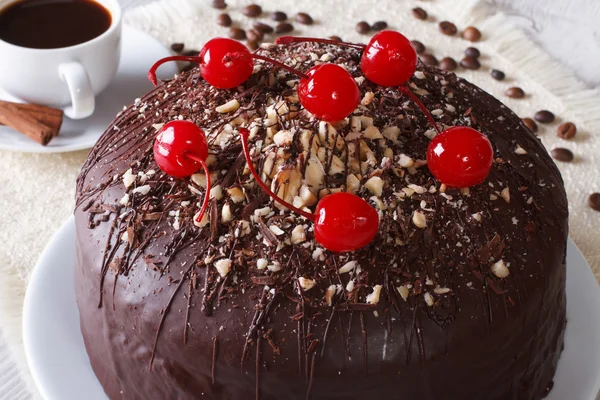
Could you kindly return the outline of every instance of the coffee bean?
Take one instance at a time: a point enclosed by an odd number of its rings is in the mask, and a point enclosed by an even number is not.
[[[310,15],[306,13],[300,12],[295,16],[295,20],[300,23],[306,25],[312,25],[314,21],[313,22],[313,18]]]
[[[334,36],[329,36],[329,39],[332,40],[341,42],[343,41],[341,37],[336,35],[332,35]]]
[[[246,34],[244,30],[240,28],[235,27],[231,27],[229,33],[229,37],[233,39],[239,40],[243,40],[246,38]]]
[[[376,31],[380,31],[386,29],[388,26],[387,22],[383,21],[377,21],[372,25],[372,29]]]
[[[563,148],[558,147],[551,150],[551,154],[554,159],[564,162],[569,162],[573,161],[574,157],[574,154],[569,149]]]
[[[443,21],[439,23],[439,29],[441,33],[451,36],[456,34],[457,32],[457,27],[452,23],[448,21]]]
[[[493,69],[491,72],[491,74],[492,78],[497,79],[495,80],[501,81],[505,79],[505,73],[499,70]]]
[[[181,53],[182,52],[184,48],[184,44],[182,43],[173,43],[171,46],[171,50],[177,53]]]
[[[537,133],[538,129],[538,127],[536,123],[533,119],[529,118],[523,118],[522,120],[523,122],[532,133]]]
[[[253,24],[253,28],[258,31],[263,33],[264,34],[269,34],[273,32],[274,31],[273,27],[267,24],[260,22],[259,23],[258,21]]]
[[[471,57],[465,57],[461,60],[460,64],[463,68],[468,69],[474,70],[478,69],[482,66],[481,65],[477,58]]]
[[[534,116],[535,120],[542,123],[551,123],[554,121],[555,117],[553,113],[547,110],[542,110],[537,112]]]
[[[227,6],[226,2],[223,0],[213,0],[212,3],[212,7],[216,9],[225,9]]]
[[[480,52],[477,48],[473,47],[468,47],[467,49],[466,47],[464,54],[468,57],[479,58],[480,56]]]
[[[512,98],[516,98],[519,99],[525,97],[525,93],[521,88],[517,87],[511,87],[507,89],[505,93],[508,97]]]
[[[441,60],[439,65],[442,70],[449,71],[454,71],[457,67],[457,63],[453,58],[449,57],[446,57]]]
[[[417,54],[421,54],[425,53],[426,49],[425,45],[419,41],[415,40],[412,40],[411,43],[415,49],[417,53]]]
[[[221,26],[227,27],[231,26],[232,22],[232,20],[230,16],[226,13],[220,14],[217,20],[217,23]]]
[[[481,33],[477,28],[470,26],[469,25],[462,33],[462,37],[467,40],[473,42],[474,42],[478,41],[481,37]]]
[[[293,25],[289,23],[285,22],[283,22],[278,24],[277,24],[275,28],[275,32],[279,34],[288,33],[293,31],[294,29]]]
[[[242,11],[243,14],[249,17],[257,17],[261,15],[262,13],[262,7],[257,4],[252,4],[243,8]]]
[[[565,122],[565,123],[560,124],[557,129],[557,136],[560,138],[565,139],[567,140],[572,138],[576,135],[577,131],[576,127],[573,123],[569,122]]]
[[[355,28],[358,33],[364,34],[368,33],[371,29],[371,26],[365,21],[360,21],[356,26],[356,28]]]
[[[249,40],[248,42],[247,40],[247,47],[252,51],[253,51],[259,48],[259,43],[256,41]]]
[[[279,21],[278,22],[287,20],[287,16],[284,12],[278,11],[276,11],[271,13],[270,18],[275,21]]]
[[[264,34],[263,33],[255,29],[250,29],[246,31],[246,37],[248,41],[261,42],[264,36]]]
[[[600,211],[600,193],[596,193],[598,192],[591,194],[588,200],[588,203],[589,205],[593,210]]]
[[[426,11],[423,9],[419,7],[417,7],[412,9],[412,13],[414,17],[418,19],[423,20],[427,19],[428,15]]]
[[[436,66],[438,65],[438,61],[434,55],[427,53],[423,53],[425,54],[421,54],[419,57],[424,64],[431,66]]]

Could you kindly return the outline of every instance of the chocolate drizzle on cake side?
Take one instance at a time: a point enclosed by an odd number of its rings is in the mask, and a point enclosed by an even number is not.
[[[567,203],[560,174],[539,141],[510,110],[486,93],[454,75],[421,65],[409,85],[441,125],[471,125],[490,138],[496,158],[486,182],[469,189],[443,188],[427,170],[425,152],[434,131],[416,105],[396,89],[375,86],[360,75],[360,53],[332,47],[302,44],[258,50],[302,71],[324,60],[344,65],[359,83],[363,102],[351,117],[333,125],[315,119],[301,108],[295,89],[298,78],[259,61],[250,80],[237,90],[217,90],[204,83],[196,68],[165,83],[122,112],[90,153],[77,182],[77,223],[78,263],[75,283],[84,337],[93,368],[111,399],[130,399],[363,399],[378,396],[388,399],[541,399],[550,385],[561,349],[565,320],[565,254],[567,231]],[[379,212],[381,229],[372,244],[356,252],[339,254],[326,251],[314,241],[311,222],[273,203],[250,177],[236,129],[242,125],[250,130],[253,162],[263,179],[279,196],[299,207],[313,208],[319,198],[337,191],[350,191],[368,200]],[[210,146],[208,162],[214,184],[209,211],[201,223],[194,223],[207,179],[201,172],[188,179],[175,179],[161,172],[153,160],[152,146],[158,128],[173,119],[191,120],[206,132]]]

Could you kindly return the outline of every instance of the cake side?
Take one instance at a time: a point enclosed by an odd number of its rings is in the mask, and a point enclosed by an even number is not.
[[[215,90],[202,81],[197,69],[163,85],[123,112],[92,150],[79,179],[76,216],[78,244],[76,288],[86,346],[97,375],[111,399],[193,398],[246,399],[259,394],[261,398],[359,399],[369,395],[389,398],[540,399],[549,387],[560,352],[565,321],[565,255],[567,231],[567,203],[560,175],[541,144],[513,113],[490,95],[451,74],[420,66],[410,86],[441,124],[474,126],[491,140],[496,158],[487,181],[468,190],[444,189],[430,174],[424,161],[427,145],[435,132],[414,104],[394,88],[376,87],[360,75],[359,54],[327,46],[296,45],[260,51],[303,70],[322,60],[343,64],[360,83],[362,104],[349,119],[334,126],[312,119],[298,104],[293,77],[262,63],[241,90]],[[308,221],[275,206],[260,190],[249,176],[235,129],[241,125],[251,129],[256,166],[276,193],[301,207],[312,207],[318,198],[338,190],[351,191],[371,202],[380,214],[380,231],[372,245],[351,254],[333,254],[316,245]],[[157,126],[173,119],[191,120],[206,131],[211,145],[213,180],[217,184],[207,220],[197,226],[192,220],[203,192],[203,174],[177,181],[159,171],[151,155]]]

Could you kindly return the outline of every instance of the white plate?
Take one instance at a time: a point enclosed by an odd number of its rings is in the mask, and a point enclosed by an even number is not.
[[[46,146],[42,146],[36,142],[6,126],[0,126],[0,149],[24,152],[51,153],[65,152],[91,148],[124,105],[132,104],[136,97],[140,97],[151,89],[152,85],[147,78],[147,71],[158,59],[171,55],[168,49],[155,39],[143,32],[125,25],[123,29],[121,62],[116,77],[111,83],[96,99],[96,108],[94,113],[91,117],[81,120],[71,120],[65,116],[59,135]],[[177,71],[175,63],[168,63],[160,69],[160,77],[172,77]],[[19,100],[0,89],[0,100],[19,102]]]
[[[93,372],[85,349],[79,325],[79,315],[74,294],[75,231],[74,220],[72,216],[55,235],[44,251],[31,277],[25,300],[23,319],[23,333],[26,356],[34,379],[45,400],[108,400]],[[569,239],[567,261],[567,313],[568,319],[565,348],[559,363],[554,388],[546,400],[593,400],[600,388],[600,289],[587,263],[573,242]]]

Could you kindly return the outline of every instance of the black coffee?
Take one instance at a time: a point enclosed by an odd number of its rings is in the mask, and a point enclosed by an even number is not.
[[[112,18],[110,12],[100,4],[91,0],[24,0],[12,4],[0,11],[0,40],[16,45],[29,48],[46,49],[66,47],[86,42],[101,35],[110,27]]]

